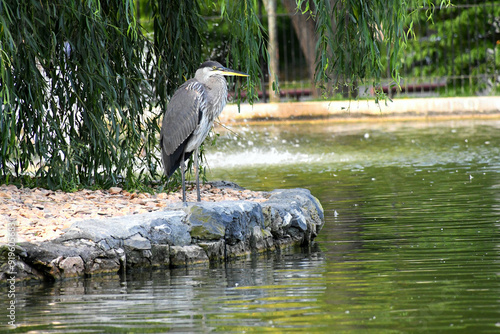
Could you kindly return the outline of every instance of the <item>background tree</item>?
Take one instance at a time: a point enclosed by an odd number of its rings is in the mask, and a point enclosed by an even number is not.
[[[258,5],[257,0],[217,1],[150,0],[145,3],[128,0],[24,0],[0,0],[0,97],[2,104],[0,111],[0,182],[11,182],[13,177],[27,184],[67,190],[90,186],[107,187],[117,184],[133,189],[161,178],[157,139],[159,119],[175,87],[191,76],[202,61],[213,56],[205,50],[208,45],[223,45],[226,51],[221,62],[251,74],[249,81],[241,81],[251,102],[256,98],[260,75],[259,56],[267,57],[262,25],[256,12]],[[404,25],[408,20],[410,7],[419,1],[379,0],[356,1],[352,0],[325,1],[297,0],[297,8],[314,19],[317,39],[315,82],[325,84],[343,77],[348,84],[373,77],[376,85],[383,71],[381,45],[385,45],[390,59],[390,72],[396,80],[399,74],[400,51],[406,41]],[[207,21],[203,13],[214,12],[230,27],[226,41],[213,41],[206,33]],[[152,35],[138,23],[137,8],[149,17],[153,31]]]
[[[286,10],[291,16],[292,24],[307,64],[307,68],[309,75],[309,79],[312,85],[315,83],[316,59],[316,47],[318,39],[316,32],[316,26],[314,18],[312,14],[314,10],[308,12],[305,8],[306,4],[303,4],[299,11],[295,0],[282,0],[284,6]],[[316,91],[314,89],[314,95],[317,95]]]

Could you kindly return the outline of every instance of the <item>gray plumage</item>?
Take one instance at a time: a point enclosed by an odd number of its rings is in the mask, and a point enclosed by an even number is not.
[[[227,83],[224,76],[248,76],[248,74],[223,67],[220,63],[213,61],[206,61],[196,72],[195,77],[187,81],[178,88],[170,100],[164,115],[160,136],[160,142],[165,174],[170,178],[179,166],[181,167],[183,194],[183,199],[185,203],[185,182],[184,178],[185,168],[184,162],[195,152],[195,164],[197,183],[197,200],[200,201],[198,165],[198,149],[208,134],[215,120],[219,116],[227,102]]]

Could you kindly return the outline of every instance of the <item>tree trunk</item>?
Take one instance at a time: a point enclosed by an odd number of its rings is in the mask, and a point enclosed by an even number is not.
[[[269,63],[269,92],[270,102],[279,102],[280,98],[279,93],[276,86],[274,91],[273,88],[273,83],[277,82],[277,79],[279,75],[279,52],[277,31],[276,12],[276,0],[264,0],[264,2],[268,16],[268,25],[269,39],[268,43]]]
[[[315,79],[314,81],[316,65],[316,52],[317,36],[315,32],[315,21],[308,13],[304,14],[297,12],[297,7],[296,0],[283,0],[283,3],[288,13],[290,13],[293,26],[298,39],[302,51],[305,57],[307,63],[310,82],[311,82],[312,92],[313,96],[319,96],[315,88]],[[312,2],[309,5],[314,6]]]

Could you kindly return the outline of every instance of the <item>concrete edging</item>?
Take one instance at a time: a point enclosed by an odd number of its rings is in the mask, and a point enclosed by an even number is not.
[[[500,97],[451,97],[449,98],[426,98],[404,99],[394,99],[393,102],[388,101],[386,106],[383,100],[378,106],[374,100],[331,101],[290,102],[274,103],[242,104],[239,111],[237,105],[227,105],[220,117],[221,123],[278,119],[282,120],[328,118],[343,120],[358,120],[362,118],[378,119],[403,118],[455,117],[486,117],[494,115],[500,118]]]

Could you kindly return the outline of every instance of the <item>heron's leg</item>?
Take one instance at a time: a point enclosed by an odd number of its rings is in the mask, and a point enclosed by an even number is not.
[[[201,200],[200,191],[199,172],[199,148],[196,148],[195,153],[195,165],[196,179],[197,197],[197,201],[200,202]]]
[[[186,200],[186,196],[185,179],[185,166],[184,155],[184,151],[182,154],[181,161],[180,166],[181,164],[181,169],[182,195],[182,199],[185,204]]]

